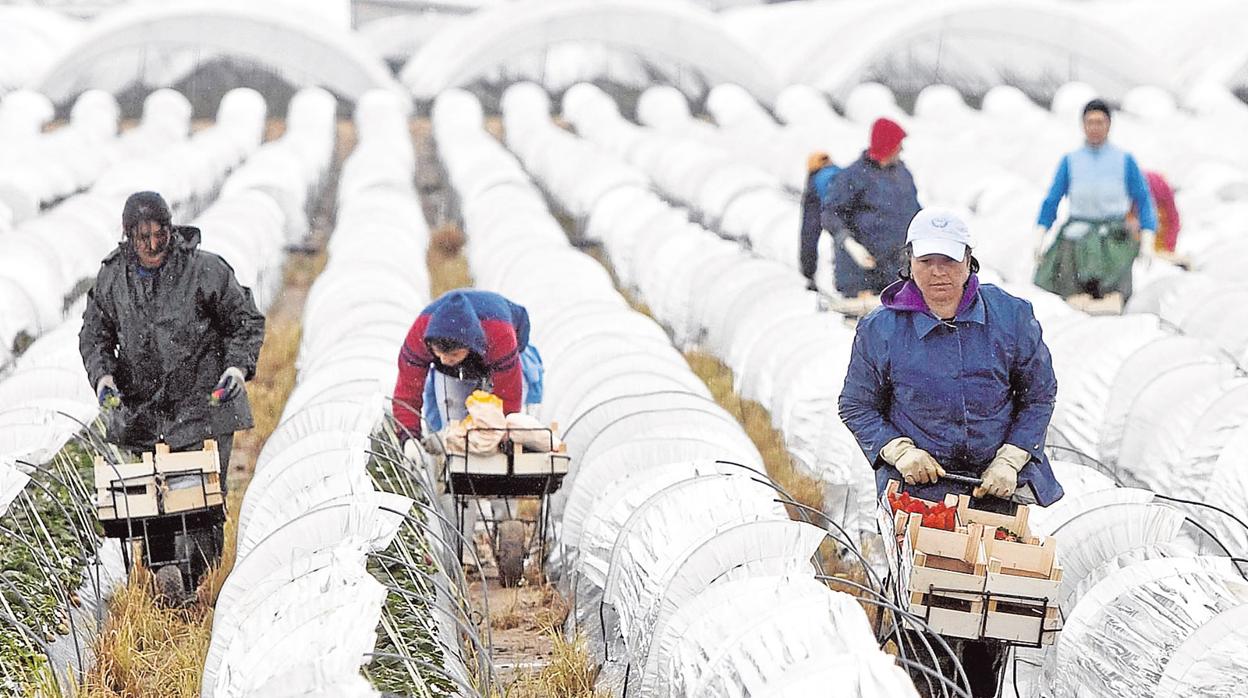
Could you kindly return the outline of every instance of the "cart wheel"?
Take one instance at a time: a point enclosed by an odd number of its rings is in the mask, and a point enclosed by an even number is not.
[[[513,587],[518,585],[523,575],[526,531],[524,522],[516,520],[500,521],[497,528],[496,553],[496,558],[499,570],[500,583],[505,587]]]
[[[168,564],[158,568],[154,574],[154,579],[157,596],[165,606],[176,606],[181,604],[186,594],[183,584],[182,572],[176,564]]]

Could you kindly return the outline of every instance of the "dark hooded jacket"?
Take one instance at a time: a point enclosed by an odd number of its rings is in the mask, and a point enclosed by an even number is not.
[[[526,309],[493,292],[470,289],[448,291],[423,310],[410,329],[398,359],[399,374],[394,391],[394,414],[399,424],[413,434],[421,434],[420,417],[423,404],[425,383],[431,368],[455,377],[473,380],[489,378],[492,382],[493,391],[502,401],[506,413],[520,412],[522,406],[524,379],[520,356],[528,346],[529,322]],[[470,349],[469,359],[454,367],[442,366],[428,347],[428,340],[436,338],[451,340]]]
[[[198,249],[201,231],[193,226],[174,226],[170,252],[163,266],[151,272],[141,269],[130,241],[124,241],[105,258],[88,297],[78,344],[93,390],[103,376],[112,374],[122,397],[122,406],[107,416],[109,441],[135,449],[150,449],[157,440],[177,448],[254,426],[246,394],[220,405],[210,405],[210,394],[226,367],[240,368],[248,379],[253,377],[264,334],[265,319],[255,306],[250,290],[239,283],[232,268],[220,256]]]
[[[862,291],[880,292],[897,278],[896,273],[901,261],[908,226],[920,209],[915,184],[909,171],[901,161],[883,167],[864,152],[861,157],[838,174],[832,181],[823,206],[821,220],[824,228],[833,234],[835,240],[834,273],[837,289],[842,295],[853,296]],[[868,270],[859,267],[844,249],[843,241],[846,236],[852,237],[869,251],[876,261],[876,268]]]

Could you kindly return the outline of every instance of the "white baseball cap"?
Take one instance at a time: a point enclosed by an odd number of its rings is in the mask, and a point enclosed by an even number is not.
[[[932,254],[940,254],[955,260],[964,260],[967,248],[973,247],[969,229],[962,217],[951,209],[933,207],[920,210],[912,220],[907,231],[906,243],[911,246],[913,257],[920,257]]]

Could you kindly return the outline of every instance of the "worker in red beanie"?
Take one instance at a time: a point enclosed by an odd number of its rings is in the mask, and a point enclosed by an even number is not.
[[[853,163],[834,178],[824,202],[821,221],[835,239],[834,276],[837,289],[841,295],[849,298],[866,295],[877,295],[897,278],[908,225],[920,209],[915,185],[911,174],[900,159],[905,131],[898,123],[882,117],[872,124],[869,148]]]

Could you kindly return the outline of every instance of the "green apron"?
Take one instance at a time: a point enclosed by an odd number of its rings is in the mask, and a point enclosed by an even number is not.
[[[1130,296],[1132,289],[1132,265],[1139,252],[1139,239],[1127,231],[1123,220],[1094,221],[1070,219],[1060,228],[1056,240],[1044,254],[1037,268],[1034,281],[1037,286],[1066,298],[1081,293],[1088,293],[1097,299],[1114,292],[1122,293],[1124,300]]]

